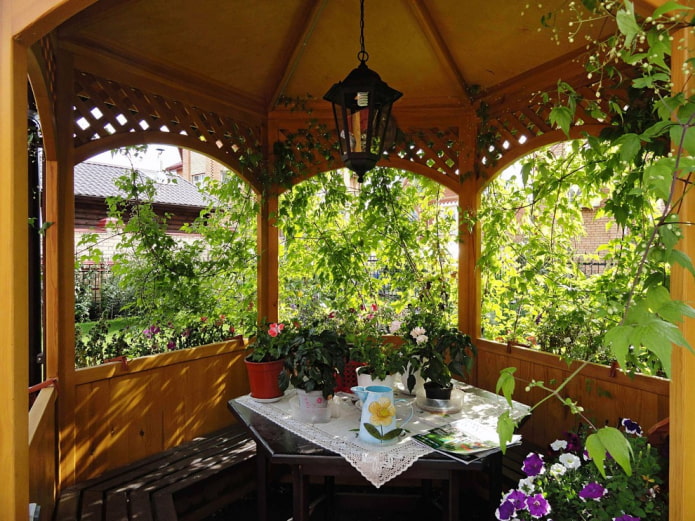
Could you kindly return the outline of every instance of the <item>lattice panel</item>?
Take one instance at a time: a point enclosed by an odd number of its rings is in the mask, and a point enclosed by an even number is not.
[[[555,130],[549,123],[551,110],[556,103],[558,94],[556,90],[546,93],[547,99],[537,95],[525,105],[520,107],[510,107],[506,110],[490,116],[485,125],[481,126],[480,145],[478,160],[481,171],[491,170],[506,155],[520,148],[527,148],[534,139]],[[608,113],[608,103],[614,103],[624,107],[628,102],[627,92],[623,89],[603,89],[600,98],[596,98],[596,89],[593,84],[574,89],[581,97],[581,101],[577,104],[576,113],[578,120],[577,126],[604,126],[610,123],[601,116]]]
[[[405,137],[403,143],[399,140],[396,150],[397,155],[402,159],[425,166],[442,175],[454,179],[458,179],[458,160],[461,144],[457,127],[450,127],[445,129],[431,128],[420,129],[416,128],[405,129]]]
[[[456,180],[458,176],[458,134],[457,129],[452,127],[444,130],[433,128],[399,130],[396,142],[388,151],[387,157],[396,157],[406,161],[424,166],[435,172]],[[333,131],[322,126],[316,128],[299,130],[292,133],[286,131],[280,132],[284,139],[289,140],[296,146],[294,161],[297,165],[293,170],[296,175],[306,174],[298,166],[299,162],[309,165],[316,165],[321,168],[332,169],[343,167],[336,144],[337,140]],[[380,165],[389,166],[389,162],[386,157]]]
[[[191,148],[201,151],[209,150],[228,158],[229,165],[245,168],[258,174],[258,170],[248,158],[261,156],[262,148],[260,127],[251,128],[240,124],[231,118],[168,98],[78,71],[76,75],[76,97],[74,105],[74,139],[75,147],[118,134],[133,133],[175,133],[191,140]]]
[[[57,98],[56,85],[56,76],[57,72],[56,58],[54,50],[53,42],[49,36],[45,36],[40,41],[41,54],[43,61],[45,78],[50,92],[51,99],[54,106]]]

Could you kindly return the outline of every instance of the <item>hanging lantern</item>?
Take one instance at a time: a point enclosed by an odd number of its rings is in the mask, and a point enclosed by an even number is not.
[[[361,49],[357,56],[360,63],[344,80],[333,85],[329,91],[324,95],[324,99],[332,103],[334,118],[339,141],[341,157],[346,166],[357,174],[358,181],[362,182],[365,173],[374,167],[383,153],[389,124],[392,104],[401,97],[402,93],[389,87],[376,72],[368,68],[366,64],[369,56],[364,47],[364,0],[361,0],[360,29],[360,39]]]

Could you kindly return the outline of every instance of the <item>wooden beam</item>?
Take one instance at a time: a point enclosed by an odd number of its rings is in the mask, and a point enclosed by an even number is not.
[[[670,403],[670,411],[669,520],[674,521],[689,519],[695,511],[695,474],[691,471],[695,465],[695,451],[693,447],[692,434],[695,430],[695,355],[678,346],[673,346]],[[695,29],[687,27],[673,35],[672,46],[672,79],[676,93],[682,91],[690,98],[695,92],[695,80],[683,70],[683,64],[695,57]],[[672,267],[671,290],[673,298],[692,303],[695,299],[695,282],[692,275],[681,266],[676,264]],[[678,246],[690,259],[695,259],[695,228],[686,225],[681,228],[682,238]],[[695,194],[690,190],[684,197],[678,216],[679,222],[695,222]],[[691,346],[695,346],[695,319],[685,318],[681,327],[685,338]]]
[[[14,2],[14,8],[11,14],[12,32],[18,40],[28,47],[37,41],[63,22],[97,1],[97,0],[19,0]],[[13,0],[2,0],[2,3],[11,4]]]
[[[21,3],[2,1],[0,3],[0,106],[0,224],[0,240],[3,250],[0,260],[0,293],[2,297],[0,308],[0,327],[3,332],[3,340],[0,344],[0,393],[3,405],[3,419],[0,423],[0,467],[4,479],[0,490],[0,510],[3,519],[12,520],[26,519],[29,500],[28,411],[28,270],[28,217],[27,124],[27,48],[13,39],[12,21]]]
[[[467,92],[467,84],[461,71],[458,67],[434,21],[428,9],[424,0],[415,0],[406,3],[411,7],[411,9],[426,38],[445,70],[451,77],[459,89],[460,93],[459,97],[470,104],[470,97]]]
[[[302,57],[303,53],[323,10],[327,4],[327,0],[311,0],[310,5],[302,10],[306,15],[302,20],[297,31],[293,37],[288,38],[288,52],[282,57],[281,63],[287,64],[282,71],[270,84],[277,85],[270,99],[265,111],[270,112],[276,106],[286,87],[293,75]]]

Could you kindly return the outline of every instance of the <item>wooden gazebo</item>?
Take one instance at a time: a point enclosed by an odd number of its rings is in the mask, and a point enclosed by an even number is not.
[[[0,392],[7,406],[0,427],[0,459],[6,480],[0,491],[2,519],[26,519],[30,484],[29,430],[27,416],[29,278],[27,274],[27,80],[31,86],[41,121],[46,161],[45,212],[52,225],[45,234],[45,310],[46,376],[58,378],[55,457],[60,471],[50,479],[58,489],[80,478],[78,469],[94,453],[78,444],[78,419],[91,394],[76,390],[86,379],[74,369],[73,166],[101,151],[132,144],[165,143],[197,150],[227,165],[260,192],[273,161],[273,144],[292,135],[295,142],[310,139],[330,140],[330,136],[315,130],[322,124],[332,127],[332,112],[321,96],[359,63],[359,2],[355,0],[226,0],[0,0],[0,239],[4,252],[0,261],[3,302],[0,324],[7,337],[0,348]],[[497,0],[480,3],[439,0],[367,0],[365,8],[365,37],[370,67],[405,95],[394,106],[393,115],[403,138],[383,162],[435,179],[458,194],[461,210],[475,210],[484,183],[517,158],[541,146],[566,138],[548,123],[548,108],[535,93],[553,93],[559,79],[584,92],[593,87],[580,62],[587,41],[580,34],[571,41],[567,38],[563,0],[551,0],[538,4]],[[654,419],[669,415],[671,432],[670,519],[684,520],[695,514],[695,445],[685,440],[695,428],[695,356],[675,349],[668,404],[653,412]],[[278,234],[270,217],[278,200],[270,196],[263,207],[258,226],[258,308],[261,316],[277,317]],[[463,331],[479,332],[479,292],[475,266],[478,242],[476,232],[462,236],[459,252],[459,326]],[[341,166],[340,157],[317,155],[305,163],[297,179]],[[691,276],[676,272],[671,289],[681,300],[694,300],[695,284]],[[687,44],[673,47],[673,70],[679,76],[694,42],[692,31],[682,31]],[[574,135],[597,132],[606,124],[585,111]],[[541,15],[557,10],[558,41],[552,41],[549,29],[539,31]],[[695,259],[695,232],[687,229],[681,248]],[[636,0],[636,9],[648,14],[665,0]],[[612,27],[585,27],[596,39],[611,32]],[[685,337],[695,346],[695,326],[691,320],[684,327]],[[196,433],[170,432],[168,446]],[[493,374],[478,374],[478,385],[490,387]],[[695,220],[695,201],[687,200],[684,212]],[[260,156],[263,161],[248,162],[248,156]],[[677,86],[686,79],[674,76]],[[627,97],[616,87],[614,95]],[[202,422],[198,430],[212,427]]]

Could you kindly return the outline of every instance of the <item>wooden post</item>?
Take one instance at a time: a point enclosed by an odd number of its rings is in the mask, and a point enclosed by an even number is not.
[[[695,354],[674,345],[672,359],[672,369],[670,395],[670,443],[669,492],[670,496],[669,519],[675,521],[690,519],[695,511],[695,475],[692,470],[695,466],[695,447],[691,438],[695,430]],[[690,75],[683,71],[682,65],[694,57],[695,32],[691,26],[674,33],[672,48],[672,77],[675,90],[685,92],[687,98],[695,94],[695,82]],[[672,267],[671,288],[673,298],[692,304],[695,300],[695,281],[690,273],[677,264]],[[681,226],[683,236],[678,247],[695,262],[695,226]],[[690,187],[691,192],[685,195],[679,214],[679,222],[695,222],[695,195]],[[686,318],[682,327],[683,334],[691,346],[695,346],[695,319]]]
[[[278,208],[278,200],[277,195],[273,194],[261,201],[260,212],[258,218],[258,235],[257,244],[259,257],[257,278],[258,304],[258,315],[260,321],[264,319],[270,322],[277,322],[278,315],[279,284],[278,280],[279,260],[279,234],[274,217]]]
[[[58,423],[60,443],[60,480],[62,487],[73,483],[75,475],[75,395],[74,296],[74,198],[72,130],[73,116],[74,74],[70,55],[59,52],[57,59],[56,142],[57,160],[46,162],[45,189],[46,221],[52,223],[46,232],[45,241],[46,291],[46,330],[52,333],[46,335],[46,372],[49,377],[59,377]]]
[[[479,277],[475,268],[480,246],[479,226],[470,231],[467,222],[471,214],[476,214],[479,204],[478,185],[475,174],[475,157],[477,125],[477,116],[471,111],[467,111],[461,116],[460,135],[460,147],[459,169],[461,180],[458,188],[459,236],[458,269],[458,328],[475,338],[480,335],[480,322],[478,317],[480,305]]]
[[[3,333],[3,340],[0,344],[0,393],[3,409],[0,425],[0,466],[4,481],[0,487],[0,511],[3,519],[12,520],[27,519],[29,499],[28,454],[28,306],[28,263],[27,146],[27,49],[13,38],[14,34],[12,23],[15,8],[19,5],[0,0],[0,107],[0,243],[4,251],[0,257],[0,292],[2,299],[0,310],[0,329]]]

